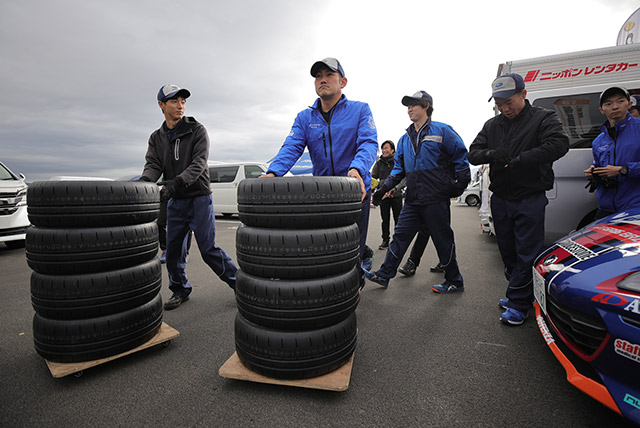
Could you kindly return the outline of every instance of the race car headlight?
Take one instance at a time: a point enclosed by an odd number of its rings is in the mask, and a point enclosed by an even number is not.
[[[640,272],[636,272],[626,277],[622,280],[616,284],[617,288],[624,290],[633,292],[640,293]]]

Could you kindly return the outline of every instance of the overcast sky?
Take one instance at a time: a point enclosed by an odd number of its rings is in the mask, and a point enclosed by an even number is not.
[[[29,181],[45,180],[55,175],[83,175],[115,178],[141,172],[149,134],[164,121],[155,99],[160,86],[172,82],[191,91],[186,111],[206,126],[211,138],[210,160],[224,161],[267,161],[278,151],[298,112],[317,99],[309,70],[314,61],[330,56],[340,59],[349,82],[343,92],[350,99],[369,102],[377,125],[379,141],[398,140],[410,123],[400,98],[423,88],[434,97],[434,119],[452,125],[468,146],[491,114],[490,87],[500,62],[615,45],[620,27],[640,3],[632,0],[444,1],[395,0],[386,2],[351,0],[312,2],[298,0],[168,1],[21,0],[0,2],[0,71],[2,92],[0,104],[0,160],[15,172],[24,173]]]

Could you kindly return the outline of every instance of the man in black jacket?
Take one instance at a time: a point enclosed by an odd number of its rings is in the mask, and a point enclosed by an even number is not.
[[[154,182],[163,174],[164,186],[161,192],[161,199],[168,200],[167,209],[167,232],[166,263],[173,295],[163,307],[167,310],[174,309],[189,298],[192,288],[188,281],[185,270],[186,247],[185,240],[189,230],[193,230],[202,258],[218,276],[232,288],[235,288],[236,274],[238,270],[228,255],[220,248],[215,245],[215,221],[207,161],[210,143],[205,127],[193,118],[184,116],[186,100],[190,95],[189,90],[173,85],[165,85],[160,90],[157,97],[159,106],[165,117],[165,123],[150,136],[146,157],[146,161],[141,180]]]
[[[380,200],[379,203],[382,220],[382,242],[378,249],[387,249],[389,245],[390,233],[390,223],[391,211],[393,212],[394,224],[397,224],[402,206],[402,192],[394,192],[391,197]],[[374,165],[371,173],[372,177],[379,180],[378,187],[382,187],[384,182],[394,168],[395,145],[391,140],[386,140],[381,147],[382,154]]]
[[[523,78],[519,74],[511,73],[499,77],[492,82],[492,97],[501,114],[487,121],[470,147],[468,157],[471,164],[477,165],[490,163],[491,208],[498,246],[505,266],[505,275],[509,283],[504,300],[500,298],[499,305],[505,310],[500,319],[507,324],[520,325],[526,319],[533,300],[532,266],[544,243],[544,226],[545,208],[548,202],[545,192],[553,187],[554,178],[552,163],[568,152],[569,141],[563,130],[558,115],[553,111],[531,105],[526,99],[526,91]]]

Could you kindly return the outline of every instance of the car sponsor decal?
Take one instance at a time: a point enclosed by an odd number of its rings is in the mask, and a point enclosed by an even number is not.
[[[638,409],[640,409],[640,399],[637,398],[627,393],[626,394],[623,400],[626,403]]]
[[[577,259],[580,261],[584,261],[594,257],[598,254],[585,246],[571,239],[566,239],[568,240],[561,241],[557,243],[558,246],[563,248],[570,253]]]
[[[537,323],[540,331],[547,345],[551,344],[551,343],[555,342],[555,340],[552,335],[542,316],[543,315],[538,315],[536,318]]]
[[[640,345],[634,344],[627,341],[619,338],[614,341],[614,349],[616,353],[627,358],[640,363]]]
[[[640,243],[640,232],[635,224],[627,223],[613,225],[609,224],[598,224],[587,228],[590,230],[599,232],[603,235],[610,239],[615,238],[620,242],[636,244]]]

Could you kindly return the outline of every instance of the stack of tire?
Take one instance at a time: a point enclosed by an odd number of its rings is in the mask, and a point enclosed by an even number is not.
[[[159,209],[159,192],[156,183],[105,181],[45,181],[32,183],[27,194],[29,219],[33,226],[26,231],[26,255],[28,264],[33,271],[31,278],[31,296],[34,309],[33,330],[35,349],[42,357],[55,362],[79,362],[109,357],[132,349],[150,340],[162,325],[161,266],[158,257],[158,228],[155,222]]]
[[[360,276],[358,267],[359,251],[359,231],[356,224],[361,212],[361,192],[358,180],[344,177],[303,177],[243,179],[238,188],[238,211],[243,225],[237,229],[236,249],[239,268],[236,286],[237,315],[235,321],[235,343],[238,356],[245,366],[253,371],[270,377],[284,379],[299,379],[319,376],[337,369],[349,360],[356,347],[357,331],[355,310],[359,302]]]

